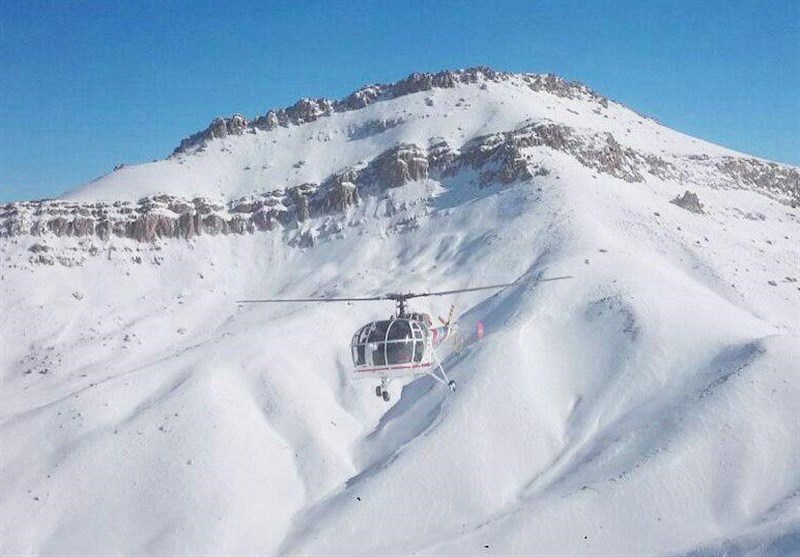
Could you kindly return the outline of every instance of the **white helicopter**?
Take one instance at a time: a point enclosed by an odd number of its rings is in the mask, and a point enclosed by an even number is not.
[[[445,291],[418,293],[390,293],[373,297],[273,299],[240,300],[235,303],[279,303],[356,302],[393,300],[396,305],[396,314],[389,319],[370,322],[358,329],[351,339],[351,351],[353,362],[353,372],[356,378],[380,379],[380,383],[375,390],[375,395],[388,402],[391,398],[387,388],[392,379],[429,375],[438,382],[449,387],[454,392],[457,385],[447,375],[435,350],[450,338],[453,327],[452,321],[453,305],[446,320],[440,317],[441,326],[435,328],[429,313],[408,312],[405,301],[414,298],[449,295],[466,292],[505,288],[517,282],[508,283]],[[570,276],[535,279],[535,283],[573,278]]]

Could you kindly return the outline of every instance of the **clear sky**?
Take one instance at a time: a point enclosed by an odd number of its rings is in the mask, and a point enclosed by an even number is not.
[[[182,138],[205,127],[214,116],[241,112],[250,118],[305,96],[338,98],[367,83],[395,81],[412,72],[485,65],[504,71],[549,72],[577,80],[678,130],[751,154],[800,166],[800,0],[732,1],[517,1],[511,0],[411,1],[170,1],[95,0],[91,2],[0,0],[0,201],[52,197],[110,171],[116,164],[142,162],[167,156]]]

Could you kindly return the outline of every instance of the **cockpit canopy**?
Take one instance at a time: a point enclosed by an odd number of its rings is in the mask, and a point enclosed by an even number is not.
[[[383,369],[415,367],[425,367],[431,363],[431,336],[429,328],[424,321],[411,318],[395,318],[390,320],[376,321],[368,324],[358,330],[353,337],[351,344],[353,361],[356,371],[379,371]]]

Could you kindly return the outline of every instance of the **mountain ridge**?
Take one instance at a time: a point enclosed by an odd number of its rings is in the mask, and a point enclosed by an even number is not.
[[[346,112],[363,108],[371,104],[437,88],[453,88],[459,84],[472,84],[488,81],[498,82],[519,79],[534,92],[543,90],[568,98],[584,96],[597,101],[600,105],[607,106],[609,99],[599,94],[580,82],[566,80],[554,74],[517,73],[498,71],[485,66],[476,66],[471,68],[434,72],[415,72],[398,81],[385,84],[377,83],[363,86],[338,100],[323,98],[312,99],[304,96],[291,106],[268,110],[265,114],[250,120],[240,113],[236,113],[229,117],[218,117],[212,120],[208,127],[182,140],[179,146],[174,150],[173,155],[183,153],[203,146],[212,139],[242,134],[250,130],[268,131],[278,126],[301,125],[336,112]]]
[[[68,195],[66,199],[10,203],[0,206],[0,237],[21,237],[131,238],[144,243],[173,238],[189,239],[199,234],[241,234],[282,229],[289,235],[288,242],[306,245],[316,240],[311,230],[295,231],[307,221],[330,217],[347,220],[346,212],[364,199],[416,181],[452,182],[458,175],[471,174],[476,187],[504,187],[558,171],[549,161],[550,153],[563,153],[587,168],[630,184],[658,181],[677,182],[687,189],[704,187],[753,189],[793,208],[800,204],[800,168],[736,154],[667,129],[577,82],[569,82],[552,74],[515,74],[481,67],[434,73],[415,73],[395,83],[364,86],[339,101],[305,99],[251,121],[239,116],[220,120],[182,142],[182,147],[163,161],[119,168]],[[39,251],[34,260],[51,260]]]

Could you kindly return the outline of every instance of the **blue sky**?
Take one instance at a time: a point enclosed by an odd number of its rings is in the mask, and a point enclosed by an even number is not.
[[[154,1],[0,1],[0,201],[52,197],[110,171],[115,164],[143,162],[169,155],[180,139],[205,127],[214,116],[240,112],[252,117],[304,97],[340,97],[366,83],[396,81],[411,72],[484,65],[507,71],[551,72],[580,81],[676,129],[748,153],[800,166],[800,4],[797,0],[749,1],[484,1],[333,1],[320,2]]]

